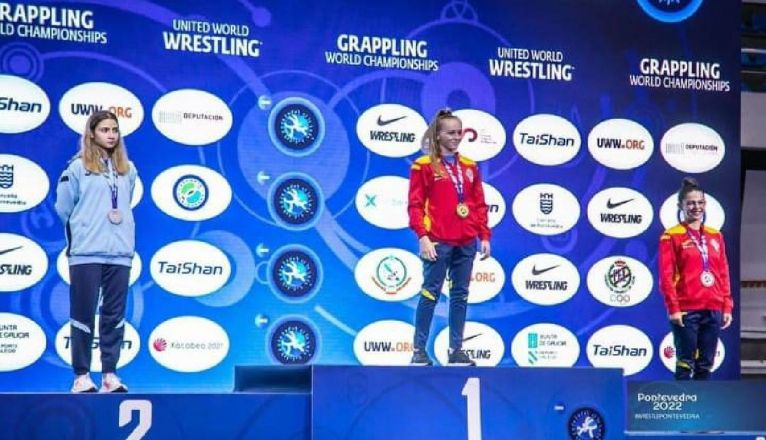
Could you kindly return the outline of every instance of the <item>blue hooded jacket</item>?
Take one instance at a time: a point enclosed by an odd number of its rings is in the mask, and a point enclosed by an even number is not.
[[[129,172],[125,175],[118,175],[116,179],[118,192],[117,207],[122,213],[122,223],[113,225],[106,216],[112,207],[108,173],[101,174],[93,173],[86,169],[81,158],[77,157],[70,162],[58,181],[55,208],[66,228],[67,250],[70,265],[94,263],[123,265],[130,267],[135,248],[135,224],[130,204],[132,198],[137,172],[132,162],[129,163]],[[111,161],[106,161],[107,169],[111,170]]]

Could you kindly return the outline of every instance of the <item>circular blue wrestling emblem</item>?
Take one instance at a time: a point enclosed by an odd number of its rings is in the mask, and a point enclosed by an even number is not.
[[[302,98],[292,97],[279,102],[272,110],[269,117],[269,133],[276,147],[289,156],[302,157],[312,153],[320,144],[324,136],[324,122],[318,108],[308,100]]]
[[[580,408],[573,413],[569,419],[568,426],[569,436],[571,440],[603,440],[605,437],[605,424],[602,416],[595,410],[591,408]]]
[[[272,335],[270,344],[273,356],[282,364],[306,364],[314,357],[316,350],[316,334],[312,328],[304,322],[299,320],[289,320],[278,325],[275,329]]]
[[[291,247],[277,252],[270,266],[271,279],[276,292],[292,300],[304,300],[317,291],[321,280],[321,267],[316,256],[307,249],[300,247]]]
[[[649,15],[653,18],[658,21],[669,23],[679,22],[685,20],[694,14],[702,4],[704,0],[637,0],[641,8]]]
[[[317,184],[307,176],[294,174],[284,176],[277,180],[272,187],[269,199],[269,208],[275,220],[279,225],[288,229],[299,230],[310,228],[318,220],[320,211],[322,206],[321,193]]]
[[[185,210],[193,211],[202,208],[206,203],[208,199],[208,188],[206,183],[199,177],[195,175],[185,175],[177,180],[173,187],[173,193],[176,203]]]

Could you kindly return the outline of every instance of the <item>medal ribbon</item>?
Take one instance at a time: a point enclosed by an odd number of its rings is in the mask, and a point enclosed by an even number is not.
[[[688,236],[692,241],[696,247],[699,251],[702,259],[703,267],[703,272],[709,272],[710,267],[709,258],[708,248],[706,238],[704,234],[704,225],[700,229],[700,235],[701,239],[697,239],[695,235],[691,233],[689,229],[686,230]]]
[[[117,183],[118,175],[115,168],[114,168],[110,159],[106,160],[108,172],[103,174],[106,179],[111,193],[111,203],[112,209],[117,209],[118,187]]]
[[[459,162],[459,158],[455,157],[455,170],[442,158],[442,162],[444,165],[456,190],[458,198],[458,203],[464,203],[464,190],[463,183],[464,185],[463,176]]]

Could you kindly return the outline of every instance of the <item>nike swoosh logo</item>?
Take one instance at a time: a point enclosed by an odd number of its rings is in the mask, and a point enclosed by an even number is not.
[[[535,265],[534,267],[533,265],[532,273],[534,276],[542,274],[546,272],[554,269],[560,266],[561,265],[556,265],[543,269],[538,270]]]
[[[5,254],[21,248],[24,246],[18,246],[14,248],[4,249],[6,250],[0,250],[0,255],[4,255]]]
[[[398,117],[393,119],[383,120],[380,115],[377,120],[377,125],[380,126],[385,126],[395,122],[403,119],[407,117],[406,115],[404,116]]]
[[[633,198],[620,202],[614,203],[612,203],[611,199],[608,199],[607,204],[607,208],[609,209],[613,209],[630,202],[634,200]]]
[[[478,333],[480,334],[472,335],[474,336],[465,337],[462,342],[466,342],[476,338],[482,335],[482,333]]]

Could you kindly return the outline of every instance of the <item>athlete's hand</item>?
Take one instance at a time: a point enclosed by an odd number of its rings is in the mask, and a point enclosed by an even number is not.
[[[480,260],[485,260],[490,257],[491,253],[491,249],[490,242],[487,240],[482,240],[480,243],[480,253],[481,255]]]
[[[437,253],[435,248],[435,244],[432,242],[428,236],[425,235],[419,239],[419,254],[421,258],[431,261],[435,261],[437,258]]]
[[[683,320],[683,316],[682,312],[677,312],[669,315],[669,320],[670,318],[671,323],[675,324],[681,327],[684,327]]]
[[[724,313],[723,316],[723,323],[721,327],[721,329],[725,329],[729,327],[732,323],[733,317],[732,313]]]

